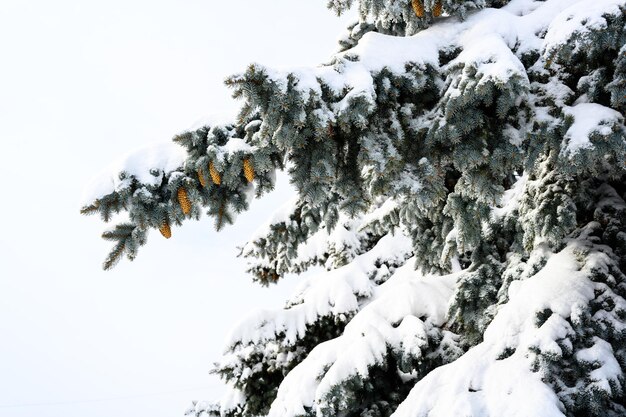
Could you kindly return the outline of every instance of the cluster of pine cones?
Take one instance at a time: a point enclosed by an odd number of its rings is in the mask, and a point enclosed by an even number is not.
[[[425,16],[425,9],[422,0],[412,0],[412,6],[415,13],[417,17],[422,18]],[[443,9],[442,0],[437,0],[434,5],[432,12],[433,17],[438,17],[442,15]]]
[[[177,190],[177,198],[183,214],[187,215],[191,213],[192,206],[186,187],[182,186]],[[244,176],[248,182],[252,182],[255,177],[255,172],[254,167],[250,158],[245,158],[243,161],[243,172]],[[221,182],[221,175],[214,165],[212,161],[209,164],[209,173],[213,184],[220,186]],[[160,232],[167,240],[172,236],[170,224],[166,218],[159,227]],[[207,182],[200,168],[197,172],[199,182],[203,187],[207,187]]]

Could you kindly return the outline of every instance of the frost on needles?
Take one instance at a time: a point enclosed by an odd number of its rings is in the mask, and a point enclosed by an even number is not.
[[[184,222],[208,214],[219,229],[274,186],[276,170],[286,170],[298,192],[241,249],[255,280],[266,286],[286,275],[321,265],[325,271],[306,278],[283,308],[255,313],[231,331],[224,356],[213,368],[228,384],[228,392],[219,403],[195,403],[188,415],[259,416],[533,417],[626,416],[626,127],[626,0],[467,1],[449,0],[331,0],[328,6],[340,14],[355,2],[360,18],[340,41],[340,51],[321,67],[278,71],[256,64],[226,81],[243,104],[239,119],[230,124],[208,125],[179,134],[172,143],[128,155],[95,181],[82,212],[99,213],[106,222],[125,211],[128,219],[102,235],[115,243],[104,265],[108,269],[124,256],[133,259],[151,231],[158,230],[167,238]]]

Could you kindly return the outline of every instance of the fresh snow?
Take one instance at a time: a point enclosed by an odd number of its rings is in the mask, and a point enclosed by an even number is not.
[[[524,173],[522,176],[518,177],[516,181],[511,188],[505,191],[504,192],[497,207],[493,207],[491,213],[496,219],[513,213],[519,206],[519,201],[523,194],[528,178],[528,174]]]
[[[393,417],[445,417],[467,415],[522,417],[538,416],[545,417],[564,417],[562,405],[550,387],[541,380],[541,373],[531,372],[531,366],[537,348],[541,353],[558,355],[562,352],[556,341],[562,342],[574,332],[567,320],[576,320],[581,307],[587,306],[594,297],[594,291],[602,286],[589,279],[591,268],[602,268],[606,263],[606,254],[594,251],[583,270],[577,259],[577,252],[585,249],[580,241],[571,241],[564,250],[549,257],[546,265],[539,273],[525,280],[512,282],[509,291],[510,301],[502,306],[484,334],[484,341],[471,349],[457,360],[434,370],[416,384],[407,398],[394,413]],[[609,387],[609,381],[616,381],[621,372],[608,346],[597,340],[595,347],[577,352],[577,359],[603,364],[593,375],[598,386]],[[552,315],[539,327],[535,324],[536,314],[547,309],[552,310]],[[511,348],[514,353],[506,358],[501,355]],[[621,305],[626,307],[626,301],[620,298]]]
[[[590,136],[595,133],[604,136],[610,135],[613,131],[613,126],[623,123],[624,117],[618,112],[605,106],[595,103],[580,103],[571,107],[565,106],[563,110],[566,115],[573,117],[574,122],[567,131],[564,136],[564,152],[571,155],[576,153],[582,149],[591,148],[593,145],[590,140]]]
[[[233,155],[239,152],[243,153],[250,154],[256,151],[256,147],[252,146],[248,144],[242,139],[232,137],[234,138],[230,138],[226,144],[222,146],[210,145],[208,151],[212,151],[216,154],[219,159],[223,159],[226,156]]]
[[[399,207],[398,202],[391,198],[384,201],[382,205],[366,214],[361,218],[361,225],[358,230],[364,230],[371,224],[377,221],[382,221],[385,217],[389,215],[393,212]]]
[[[343,100],[356,96],[369,97],[372,101],[374,97],[370,74],[386,68],[397,74],[404,74],[406,63],[413,63],[419,66],[431,65],[437,68],[439,64],[439,51],[451,46],[460,46],[464,52],[454,62],[479,62],[478,71],[503,84],[515,73],[526,79],[526,72],[520,62],[510,50],[518,44],[527,49],[517,50],[518,57],[529,49],[539,49],[544,42],[540,35],[554,18],[578,2],[570,0],[552,0],[540,6],[530,0],[514,0],[500,9],[486,9],[473,14],[463,21],[450,17],[410,37],[396,37],[373,32],[365,34],[356,47],[337,55],[343,59],[340,65],[277,71],[263,67],[270,78],[280,85],[288,73],[293,75],[300,81],[296,87],[303,94],[305,101],[311,93],[321,95],[320,82],[327,84],[337,95],[348,89],[348,96]],[[624,0],[600,0],[617,3]],[[531,10],[527,14],[519,15],[522,11]],[[345,107],[341,104],[337,110],[341,111]],[[357,57],[356,62],[350,57]]]
[[[614,356],[613,350],[610,344],[600,338],[594,337],[594,345],[589,348],[581,350],[576,353],[576,359],[583,363],[600,365],[589,374],[593,380],[595,385],[600,389],[604,391],[610,391],[610,386],[608,381],[615,380],[622,376],[621,368]]]
[[[162,181],[163,175],[181,168],[187,156],[186,150],[172,141],[158,144],[153,144],[128,153],[117,160],[95,177],[86,188],[81,199],[81,206],[88,206],[98,199],[113,192],[123,189],[130,185],[130,181],[134,178],[144,184],[156,186]]]
[[[259,343],[274,338],[277,334],[284,333],[287,343],[294,342],[305,334],[306,326],[312,324],[321,317],[331,315],[338,316],[351,314],[359,310],[359,297],[370,297],[376,286],[370,277],[380,269],[375,265],[378,259],[389,261],[395,259],[402,262],[411,250],[411,243],[407,237],[399,233],[394,236],[390,235],[383,237],[372,250],[361,255],[345,266],[305,279],[289,302],[292,306],[288,309],[270,310],[256,312],[236,326],[227,339],[227,346],[231,347],[237,344]]]
[[[595,0],[591,2],[587,1],[580,1],[565,10],[557,16],[553,18],[546,34],[544,43],[546,52],[549,52],[566,43],[575,33],[582,37],[592,30],[601,30],[607,27],[605,15],[621,16],[620,6],[624,7],[624,0]],[[579,46],[576,43],[575,50]]]
[[[532,372],[532,365],[538,353],[559,356],[563,354],[560,346],[572,345],[568,338],[575,335],[570,322],[576,323],[585,308],[605,286],[589,279],[592,270],[606,270],[609,257],[585,241],[588,231],[584,231],[579,239],[570,241],[562,251],[552,254],[542,246],[531,254],[529,264],[536,258],[548,258],[545,266],[536,274],[526,275],[509,285],[509,301],[502,305],[484,334],[484,340],[454,361],[435,369],[418,381],[406,399],[394,413],[394,417],[447,417],[461,415],[473,415],[519,417],[564,417],[564,409],[554,391],[542,381],[542,372]],[[407,244],[396,241],[383,240],[372,250],[346,266],[306,280],[296,297],[291,300],[295,304],[287,309],[256,314],[242,323],[230,337],[229,346],[262,343],[283,332],[288,342],[304,334],[306,326],[324,315],[357,312],[340,337],[320,344],[286,376],[270,409],[269,417],[294,417],[302,415],[310,408],[318,411],[329,406],[331,390],[353,376],[367,377],[372,366],[383,363],[388,349],[401,346],[419,357],[421,349],[427,346],[429,328],[444,326],[448,307],[460,272],[444,276],[424,276],[413,269],[414,259],[408,259],[382,285],[376,286],[368,277],[373,260],[384,252],[386,256]],[[591,347],[576,351],[576,361],[595,365],[589,376],[596,388],[609,391],[622,375],[610,345],[598,338]],[[241,393],[234,389],[225,396],[221,405],[227,409],[242,401]],[[502,207],[514,206],[519,192],[512,192],[501,200]],[[537,325],[537,314],[547,311],[551,314],[541,325]],[[626,301],[615,295],[616,308],[626,310]],[[513,188],[519,191],[527,180],[522,175]],[[358,307],[358,292],[370,301]],[[444,337],[454,338],[453,334],[444,332]],[[587,253],[582,264],[580,253]],[[412,379],[415,375],[407,374],[403,378]],[[608,194],[606,205],[612,201]],[[604,314],[601,308],[596,315]]]
[[[356,228],[355,221],[348,220],[345,215],[341,215],[337,225],[330,233],[326,227],[319,230],[297,247],[297,255],[293,260],[293,264],[304,264],[317,258],[321,258],[332,248],[335,252],[348,254],[351,248],[358,248],[361,244],[357,234],[352,231]]]
[[[305,407],[324,407],[326,395],[332,387],[355,374],[366,377],[370,366],[383,362],[389,345],[396,346],[404,345],[407,349],[413,347],[415,354],[419,354],[419,348],[429,343],[426,334],[429,326],[441,326],[446,318],[447,304],[452,295],[457,275],[441,276],[421,276],[413,267],[415,259],[411,258],[393,274],[389,280],[376,289],[371,302],[365,307],[349,322],[342,336],[318,345],[307,357],[288,374],[279,389],[277,397],[270,410],[269,417],[301,416],[305,414]],[[425,322],[422,317],[428,317]]]

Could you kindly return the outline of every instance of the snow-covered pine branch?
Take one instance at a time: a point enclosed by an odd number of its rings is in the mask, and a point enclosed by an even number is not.
[[[277,171],[286,170],[298,194],[241,247],[255,277],[262,285],[274,282],[284,275],[323,265],[324,271],[307,278],[284,308],[253,314],[230,334],[224,356],[213,369],[227,381],[229,392],[219,405],[193,406],[189,415],[260,416],[409,416],[413,417],[590,416],[616,417],[626,415],[626,202],[626,0],[471,1],[447,0],[330,0],[329,7],[340,14],[354,4],[361,18],[340,41],[340,49],[325,66],[277,71],[255,63],[226,81],[243,103],[239,121],[202,127],[177,135],[178,151],[168,147],[134,153],[98,179],[82,211],[99,213],[106,222],[117,212],[128,212],[128,220],[103,236],[116,243],[104,267],[110,267],[123,255],[133,259],[154,228],[167,237],[177,231],[171,227],[206,214],[215,217],[218,229],[273,186]]]

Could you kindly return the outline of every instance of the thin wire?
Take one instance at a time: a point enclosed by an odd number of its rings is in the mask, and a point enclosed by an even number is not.
[[[106,398],[86,400],[82,400],[61,402],[37,403],[9,404],[11,405],[0,405],[0,408],[9,408],[32,407],[51,406],[68,405],[101,402],[123,400],[162,395],[188,392],[204,390],[209,390],[209,387],[201,387],[197,388],[171,391],[160,392],[123,396]]]

